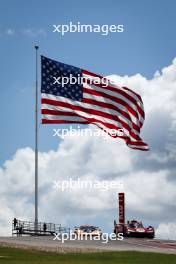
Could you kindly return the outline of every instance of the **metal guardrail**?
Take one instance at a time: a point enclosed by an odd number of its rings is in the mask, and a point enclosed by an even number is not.
[[[54,235],[54,233],[60,234],[65,233],[70,233],[70,228],[66,228],[61,226],[61,224],[48,223],[42,222],[38,222],[37,227],[35,223],[36,222],[22,221],[15,218],[14,218],[12,222],[12,236],[20,236],[24,235],[39,236],[45,236]]]

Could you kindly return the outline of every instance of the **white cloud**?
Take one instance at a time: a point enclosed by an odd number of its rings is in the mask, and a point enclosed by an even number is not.
[[[6,30],[5,33],[10,36],[16,35],[15,34],[15,30],[10,28]]]
[[[158,227],[156,231],[156,236],[161,239],[166,239],[175,240],[176,238],[176,223],[172,222],[168,222],[170,223],[161,223]]]
[[[33,37],[42,36],[46,36],[46,31],[43,29],[39,29],[28,28],[21,30],[21,32],[24,36]]]
[[[176,74],[176,60],[174,60],[172,65],[165,68],[159,73],[155,74],[151,80],[148,80],[139,74],[129,77],[111,76],[113,78],[141,94],[143,99],[146,112],[146,122],[144,126],[143,133],[144,139],[149,142],[151,148],[151,152],[145,152],[135,151],[128,148],[123,141],[111,138],[107,139],[87,136],[82,137],[76,136],[68,136],[61,142],[57,151],[50,151],[47,153],[39,153],[39,174],[40,192],[39,209],[40,220],[51,221],[73,226],[74,225],[94,222],[97,226],[100,222],[107,229],[113,229],[113,218],[117,216],[117,190],[106,191],[93,189],[89,190],[68,190],[64,192],[53,189],[53,180],[70,179],[68,178],[77,179],[99,180],[103,179],[116,180],[123,179],[125,189],[127,204],[127,217],[137,217],[143,220],[147,224],[172,223],[176,217],[176,205],[175,207],[176,194],[175,190],[176,186],[175,174],[176,148],[175,140],[176,128]],[[24,219],[33,219],[34,210],[33,206],[34,186],[34,154],[33,150],[29,148],[17,150],[12,160],[6,162],[0,172],[0,195],[1,199],[0,224],[0,233],[4,234],[9,231],[9,220],[15,216]],[[168,234],[167,228],[159,228],[157,230],[157,235],[167,238]]]
[[[1,36],[6,35],[10,37],[15,36],[24,36],[32,38],[39,37],[45,37],[47,34],[46,30],[42,28],[30,28],[18,29],[9,28],[1,30],[0,34]]]

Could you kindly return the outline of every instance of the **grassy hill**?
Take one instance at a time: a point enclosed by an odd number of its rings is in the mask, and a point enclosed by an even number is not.
[[[105,263],[109,264],[113,263],[120,264],[172,264],[176,263],[176,255],[165,254],[155,253],[131,252],[115,252],[93,253],[56,253],[36,251],[19,249],[4,247],[0,247],[0,264],[29,264],[39,264],[37,263],[44,264],[49,263],[53,264],[57,263],[62,264],[105,264]]]

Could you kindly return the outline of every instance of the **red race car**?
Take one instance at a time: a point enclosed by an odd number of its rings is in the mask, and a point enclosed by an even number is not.
[[[116,234],[121,233],[125,234],[124,235],[124,237],[133,237],[150,238],[154,238],[155,234],[155,231],[153,227],[152,226],[144,227],[142,223],[136,220],[131,220],[133,221],[127,221],[127,224],[124,225],[120,224],[116,224],[115,227],[114,231]]]

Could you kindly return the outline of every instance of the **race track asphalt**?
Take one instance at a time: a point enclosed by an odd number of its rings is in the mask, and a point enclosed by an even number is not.
[[[126,238],[122,241],[117,241],[119,240],[113,241],[111,240],[107,243],[102,243],[105,241],[83,240],[84,241],[76,240],[68,240],[63,243],[57,239],[53,241],[54,237],[31,237],[0,237],[0,245],[20,248],[40,250],[58,252],[89,252],[112,251],[134,251],[151,252],[155,252],[172,254],[176,254],[176,241],[164,240],[133,238]]]

